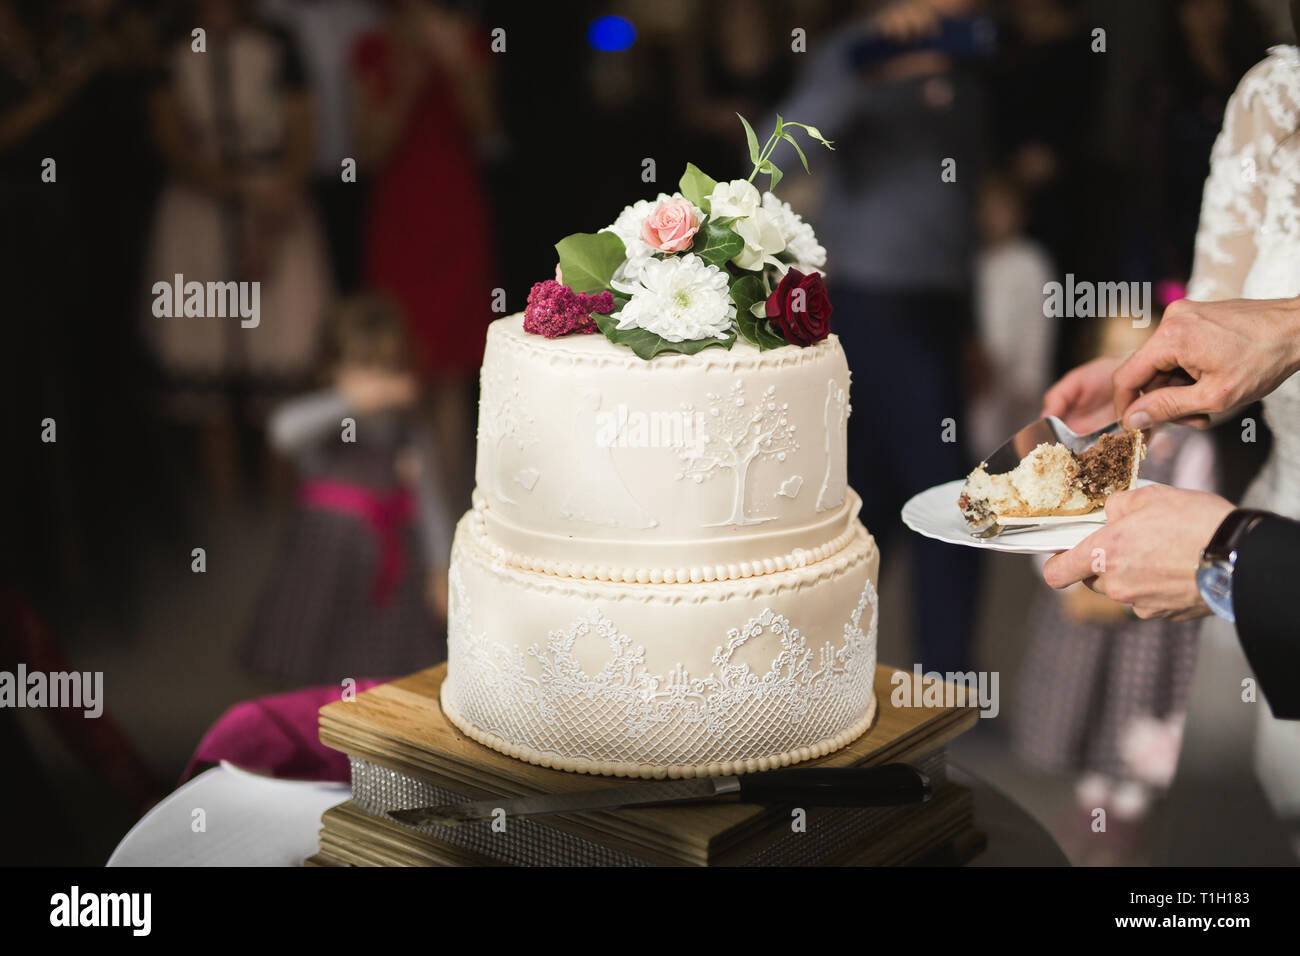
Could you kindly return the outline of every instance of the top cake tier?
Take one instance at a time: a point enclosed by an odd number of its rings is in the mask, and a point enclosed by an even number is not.
[[[729,568],[727,578],[767,572],[818,560],[846,542],[859,504],[846,485],[846,422],[849,412],[849,367],[835,335],[811,347],[788,346],[764,352],[739,339],[730,350],[710,348],[693,355],[663,354],[648,362],[597,334],[547,339],[524,332],[520,314],[490,324],[481,378],[475,505],[489,544],[512,563],[584,577],[605,577],[604,568],[640,568],[652,581],[663,569]]]

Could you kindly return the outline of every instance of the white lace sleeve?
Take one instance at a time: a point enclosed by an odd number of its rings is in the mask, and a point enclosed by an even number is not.
[[[1296,48],[1279,46],[1245,75],[1227,104],[1222,128],[1211,153],[1211,170],[1205,185],[1188,296],[1199,301],[1241,297],[1244,283],[1258,253],[1261,231],[1271,228],[1266,210],[1279,145],[1297,134],[1300,100],[1295,88]]]

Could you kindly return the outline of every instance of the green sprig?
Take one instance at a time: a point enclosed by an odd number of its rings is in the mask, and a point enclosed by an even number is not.
[[[753,168],[747,180],[753,182],[758,175],[765,174],[770,176],[769,190],[774,190],[783,176],[782,170],[773,163],[771,156],[777,145],[783,141],[789,142],[797,153],[805,172],[809,172],[807,157],[789,130],[800,128],[811,138],[819,142],[830,150],[834,150],[833,143],[825,139],[817,128],[809,125],[785,120],[778,113],[774,131],[760,149],[757,137],[752,127],[744,117],[737,113],[745,132]]]

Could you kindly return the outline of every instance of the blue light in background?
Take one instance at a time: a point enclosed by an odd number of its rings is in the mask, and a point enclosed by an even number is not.
[[[621,51],[633,46],[636,34],[635,28],[631,22],[623,17],[610,15],[598,18],[589,25],[587,32],[588,43],[594,49],[605,51]]]

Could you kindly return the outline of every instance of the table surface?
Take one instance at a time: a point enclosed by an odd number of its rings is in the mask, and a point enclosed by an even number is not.
[[[303,860],[316,853],[321,813],[348,798],[348,785],[279,780],[248,772],[225,763],[202,773],[163,800],[131,829],[110,857],[107,866],[300,866]],[[1022,808],[976,775],[957,766],[949,766],[949,777],[973,791],[976,826],[988,836],[987,848],[971,862],[971,866],[1068,866],[1067,858],[1044,828]]]

